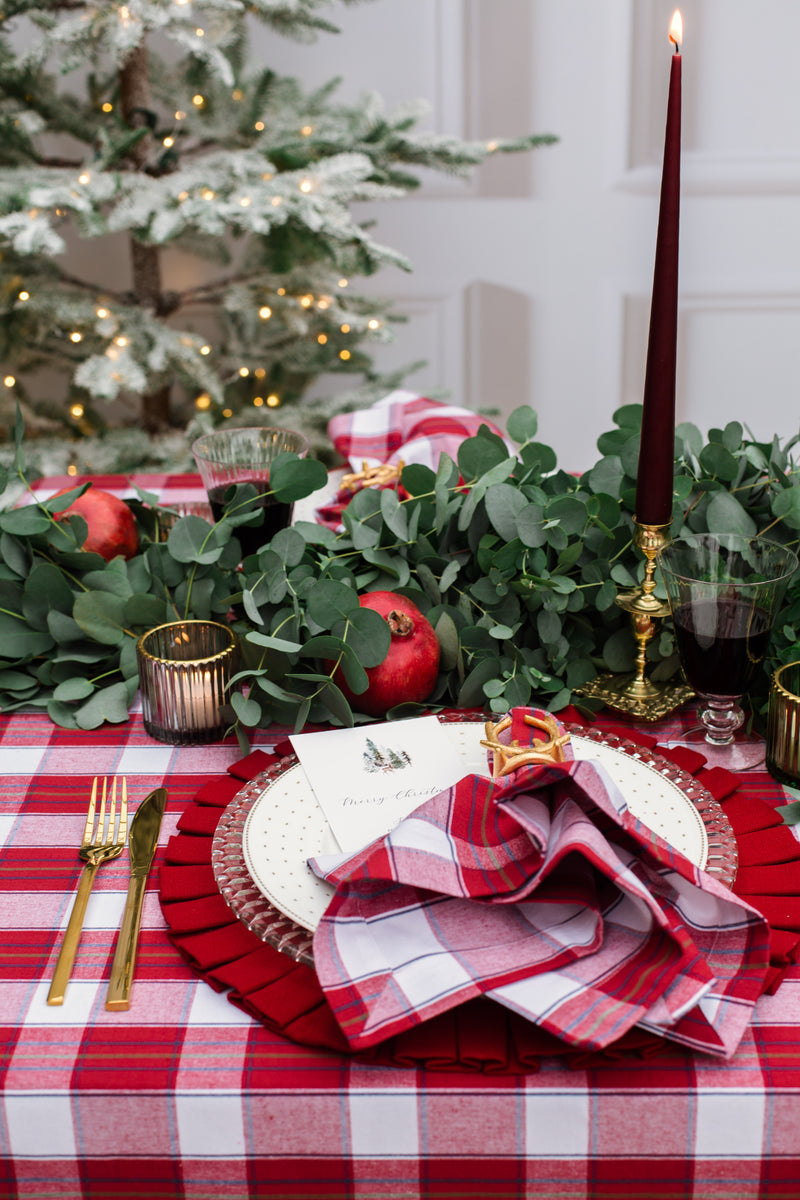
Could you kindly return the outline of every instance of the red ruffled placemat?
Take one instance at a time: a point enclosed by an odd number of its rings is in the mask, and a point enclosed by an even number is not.
[[[226,990],[230,1001],[274,1030],[299,1043],[353,1055],[325,999],[312,968],[302,965],[260,940],[236,918],[219,893],[211,866],[212,840],[221,814],[242,786],[281,756],[255,752],[203,787],[178,821],[179,833],[170,839],[160,871],[160,899],[172,942],[196,972],[218,991]],[[800,844],[767,802],[740,791],[738,777],[719,768],[705,769],[703,756],[690,748],[658,746],[656,738],[603,722],[603,728],[656,751],[693,775],[721,802],[737,837],[739,869],[733,890],[768,918],[771,931],[771,965],[765,983],[766,991],[774,991],[786,970],[800,953]],[[514,1073],[536,1071],[543,1056],[559,1055],[576,1065],[622,1058],[627,1055],[682,1054],[654,1035],[634,1030],[603,1052],[588,1053],[575,1050],[493,1002],[480,999],[465,1004],[356,1056],[367,1061],[432,1069]],[[580,721],[579,713],[558,714],[568,721]]]

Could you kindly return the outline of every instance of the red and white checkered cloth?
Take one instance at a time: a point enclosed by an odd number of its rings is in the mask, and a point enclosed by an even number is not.
[[[495,434],[504,438],[502,431],[489,419],[466,408],[444,404],[405,390],[396,390],[368,408],[334,417],[329,423],[328,434],[335,448],[354,472],[384,464],[422,464],[435,470],[443,453],[456,460],[459,448],[464,440],[477,434],[481,426],[486,425]],[[341,489],[333,502],[317,509],[317,518],[325,524],[338,529],[342,512],[352,498],[353,492]],[[513,443],[507,442],[510,455],[516,452]]]
[[[633,817],[617,789],[597,763],[572,761],[552,766],[526,765],[503,778],[472,774],[424,804],[385,837],[346,859],[312,861],[312,867],[338,888],[314,937],[314,962],[322,987],[351,1046],[367,1047],[483,993],[574,1045],[592,1049],[608,1046],[636,1024],[692,1048],[728,1057],[737,1049],[763,985],[769,954],[769,930],[763,916],[692,864]],[[524,709],[512,712],[511,736],[523,747],[533,740]]]

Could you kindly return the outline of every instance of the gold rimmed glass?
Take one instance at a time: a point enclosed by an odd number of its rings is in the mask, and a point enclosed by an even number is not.
[[[229,684],[238,667],[239,653],[236,635],[228,626],[204,620],[187,620],[157,627],[142,636],[137,643],[137,659],[145,730],[158,740],[178,745],[193,745],[221,739],[234,719],[228,693]]]

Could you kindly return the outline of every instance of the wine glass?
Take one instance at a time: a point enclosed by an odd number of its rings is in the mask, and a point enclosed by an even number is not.
[[[738,702],[752,686],[767,652],[772,626],[787,586],[798,565],[798,557],[788,548],[764,539],[722,534],[698,534],[673,541],[659,552],[658,559],[669,600],[678,652],[686,679],[704,703],[699,713],[701,726],[686,735],[689,741],[702,737],[700,748],[710,765],[720,765],[735,770],[755,766],[765,757],[762,742],[735,737],[745,718]]]

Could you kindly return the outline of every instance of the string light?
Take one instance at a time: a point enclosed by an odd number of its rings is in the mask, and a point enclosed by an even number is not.
[[[498,146],[498,142],[492,140],[486,143],[486,147],[487,151],[491,153],[497,150]]]
[[[338,286],[341,288],[347,288],[349,281],[343,277],[338,280]]]
[[[114,346],[110,346],[105,350],[105,355],[112,361],[116,361],[119,356],[119,350]]]
[[[273,176],[273,172],[265,172],[261,174],[262,181],[268,181],[272,180]],[[262,127],[263,129],[263,122]]]
[[[120,337],[115,338],[115,344],[119,347],[123,347],[127,346],[128,342],[127,338],[123,336],[118,336]]]
[[[326,298],[323,297],[318,301],[317,306],[319,310],[324,311],[328,309],[330,305],[330,301]]]
[[[67,475],[71,477],[78,475],[78,469],[76,464],[70,463],[67,467]]]
[[[280,406],[280,398],[274,393],[267,396],[266,401],[267,406],[274,408]]]
[[[96,316],[101,320],[106,318],[110,315],[108,310],[104,307],[100,307],[96,309]]]
[[[328,336],[324,333],[318,334],[317,340],[319,344],[323,345],[327,344],[328,340]]]
[[[250,372],[249,367],[243,366],[239,368],[239,372],[240,377],[245,378],[249,376]]]
[[[30,298],[30,294],[27,290],[23,290],[18,293],[18,299],[22,302],[27,302]]]
[[[279,287],[277,290],[277,294],[280,296],[284,296],[286,295],[286,291],[285,287]]]
[[[282,197],[278,196],[273,196],[271,200],[271,205],[277,207],[282,203]]]
[[[260,132],[264,130],[265,127],[264,122],[260,120],[256,122],[254,126],[255,130]]]
[[[205,344],[200,347],[200,354],[205,356],[211,353],[211,345]]]
[[[312,191],[313,187],[311,180],[307,179],[302,179],[299,185],[299,189],[304,193],[309,193]]]
[[[341,333],[350,333],[351,329],[350,325],[345,323],[340,326]]]
[[[309,125],[302,126],[301,133],[303,137],[308,137],[312,134],[313,130],[313,126]]]
[[[9,389],[14,387],[16,383],[16,380],[14,376],[9,374],[4,379],[4,386]]]
[[[87,185],[91,180],[91,173],[83,171],[78,177],[78,182],[83,185]]]
[[[223,417],[228,418],[232,417],[233,413],[230,408],[225,408],[222,413]]]
[[[109,113],[113,111],[113,104],[107,101],[102,104],[101,108],[104,113]]]
[[[262,366],[254,371],[254,376],[258,379],[264,379],[266,375],[266,371]]]
[[[174,114],[175,121],[180,121],[186,119],[186,112],[181,110],[177,110]]]
[[[205,102],[204,97],[199,93],[192,96],[192,103],[197,109],[203,106]]]
[[[197,27],[195,30],[196,37],[201,38],[205,37],[205,32],[203,28]]]
[[[163,139],[163,145],[168,148],[172,147],[174,144],[174,137],[168,136]]]
[[[248,195],[244,197],[241,197],[239,202],[241,206],[245,208],[251,205],[251,199]]]
[[[310,295],[306,295],[300,298],[300,303],[302,307],[306,308],[310,307],[313,303],[313,296]]]
[[[84,409],[83,405],[79,403],[76,403],[70,406],[70,414],[74,419],[79,420],[84,414]]]
[[[368,321],[368,328],[371,330],[375,330],[381,327],[381,322],[374,318]]]
[[[260,407],[264,405],[264,398],[260,396],[255,396],[253,399],[253,406]]]
[[[80,343],[82,340],[82,334],[78,331],[73,331],[70,335],[70,340],[74,343]]]
[[[203,199],[209,201],[215,199],[215,194],[213,190],[209,188],[204,188],[201,194]]]
[[[119,8],[119,16],[123,23],[127,23],[130,19],[130,13],[128,7],[124,5]]]
[[[238,102],[243,99],[243,93],[241,89],[237,88],[231,93],[233,100]]]
[[[351,355],[350,350],[343,350],[339,352],[340,359],[346,361],[350,359]]]
[[[187,191],[183,191],[178,194],[178,201],[181,203],[185,202],[189,197],[189,193]]]
[[[268,306],[264,305],[259,310],[259,317],[263,320],[269,319],[272,315],[272,309]]]
[[[211,404],[211,397],[206,391],[197,396],[195,403],[196,407],[201,410],[205,410],[209,408]]]

